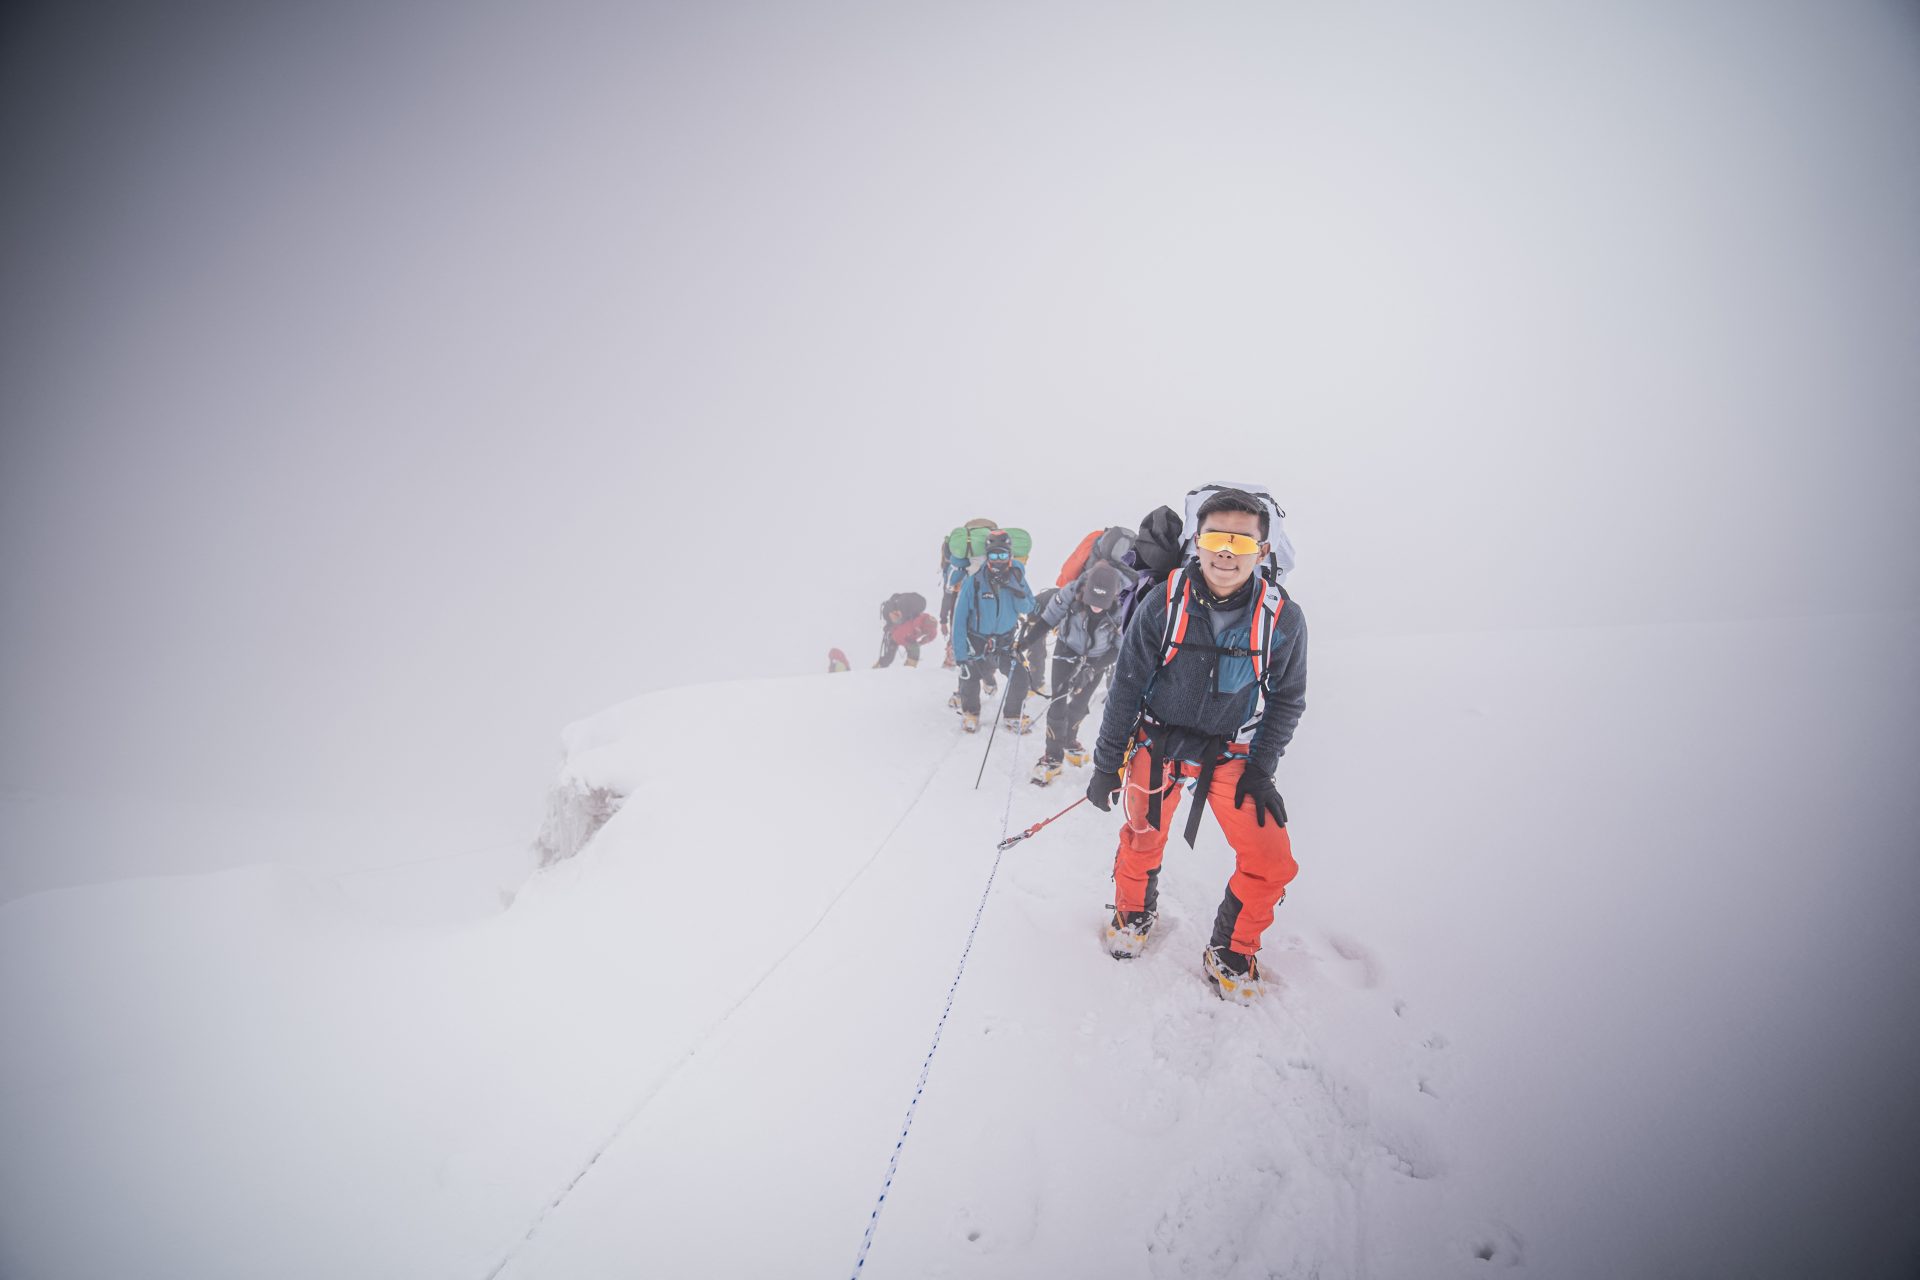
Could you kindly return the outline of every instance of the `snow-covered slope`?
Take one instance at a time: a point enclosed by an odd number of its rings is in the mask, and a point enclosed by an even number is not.
[[[690,899],[711,914],[698,965],[730,996],[746,974],[755,985],[724,1013],[515,1258],[506,1275],[628,1275],[635,1259],[653,1259],[662,1274],[829,1275],[850,1269],[976,916],[980,927],[873,1241],[870,1274],[1133,1275],[1323,1273],[1360,1249],[1420,1262],[1407,1274],[1469,1274],[1485,1248],[1512,1258],[1513,1237],[1440,1174],[1444,1147],[1434,1128],[1452,1069],[1445,1036],[1395,1006],[1361,945],[1282,929],[1272,961],[1290,996],[1253,1012],[1223,1007],[1197,979],[1197,955],[1227,870],[1219,836],[1168,867],[1160,946],[1140,962],[1118,965],[1098,945],[1114,822],[1084,809],[996,861],[997,841],[1073,801],[1077,788],[1034,789],[1025,779],[1039,740],[998,736],[981,788],[973,789],[985,739],[956,736],[944,672],[921,670],[827,680],[810,694],[834,699],[802,713],[809,748],[780,758],[816,798],[765,811],[747,794],[734,813],[778,815],[713,840]],[[573,732],[576,775],[618,787],[661,772],[665,758],[636,753],[662,706],[650,699]],[[620,849],[644,866],[646,833],[615,825],[587,852],[582,877]],[[737,898],[752,912],[787,903],[782,921],[731,925]],[[887,716],[842,718],[835,705],[870,703],[878,688]],[[672,786],[632,803],[671,806]],[[700,691],[683,691],[676,711],[695,712]],[[1372,1214],[1395,1224],[1373,1243]],[[764,885],[769,861],[789,885]]]
[[[623,797],[593,837],[489,918],[400,927],[330,881],[268,867],[33,894],[0,907],[0,1275],[515,1277],[850,1275],[872,1226],[864,1274],[876,1276],[1465,1276],[1507,1266],[1543,1276],[1814,1273],[1841,1257],[1890,1269],[1915,1243],[1894,1172],[1915,1120],[1899,1103],[1916,1046],[1875,1011],[1913,1006],[1909,966],[1852,967],[1837,931],[1881,962],[1897,956],[1912,889],[1914,618],[1320,642],[1309,716],[1282,772],[1303,872],[1267,941],[1276,996],[1252,1010],[1220,1005],[1196,976],[1196,958],[1231,857],[1211,822],[1196,849],[1169,848],[1159,945],[1140,961],[1115,963],[1097,945],[1115,822],[1086,806],[1000,857],[995,842],[1079,796],[1025,782],[1039,739],[999,735],[975,790],[985,739],[961,736],[936,668],[692,687],[646,697],[569,728],[561,794]],[[938,1028],[941,1037],[878,1220],[872,1216]],[[1782,793],[1820,822],[1817,871],[1803,824],[1780,821]]]

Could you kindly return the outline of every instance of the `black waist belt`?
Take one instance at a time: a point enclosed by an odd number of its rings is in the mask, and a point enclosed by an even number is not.
[[[1186,842],[1193,848],[1209,796],[1211,781],[1220,758],[1228,754],[1229,740],[1222,735],[1203,740],[1195,783],[1195,800],[1183,832]],[[1147,816],[1150,826],[1157,830],[1161,826],[1163,793],[1171,779],[1166,772],[1170,765],[1177,765],[1178,761],[1169,762],[1163,755],[1161,742],[1148,734],[1148,744],[1150,777]]]

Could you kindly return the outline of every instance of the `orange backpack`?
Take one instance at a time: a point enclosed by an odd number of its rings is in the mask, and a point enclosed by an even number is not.
[[[1064,564],[1056,581],[1056,586],[1063,587],[1080,576],[1091,561],[1105,560],[1124,570],[1122,559],[1136,539],[1135,530],[1115,525],[1103,530],[1092,531],[1083,538]]]

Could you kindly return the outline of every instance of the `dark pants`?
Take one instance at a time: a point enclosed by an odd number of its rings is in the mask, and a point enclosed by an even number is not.
[[[1014,654],[1009,647],[989,655],[973,654],[964,665],[967,673],[959,682],[959,693],[962,710],[969,714],[979,715],[981,711],[981,681],[995,674],[1010,674],[1006,705],[1010,708],[1017,707],[1027,691],[1023,667],[1017,665]]]
[[[1050,686],[1055,699],[1050,705],[1047,717],[1045,758],[1057,764],[1063,757],[1068,745],[1077,740],[1078,731],[1087,714],[1092,696],[1113,661],[1114,655],[1110,654],[1100,659],[1084,661],[1073,654],[1057,652],[1052,660]]]
[[[881,653],[875,664],[876,668],[890,667],[901,647],[889,633],[883,633]],[[909,643],[904,645],[909,659],[917,663],[920,657],[920,647],[918,643]]]

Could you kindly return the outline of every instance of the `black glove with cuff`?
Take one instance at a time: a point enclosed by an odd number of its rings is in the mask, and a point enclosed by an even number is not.
[[[1284,828],[1287,824],[1287,816],[1282,797],[1278,792],[1272,777],[1259,773],[1249,764],[1242,774],[1235,791],[1234,807],[1237,811],[1245,800],[1253,800],[1257,825],[1263,827],[1270,815],[1278,826]]]
[[[1087,797],[1095,806],[1103,811],[1110,811],[1114,799],[1121,789],[1120,775],[1116,772],[1108,772],[1096,769],[1090,779],[1087,791]]]

